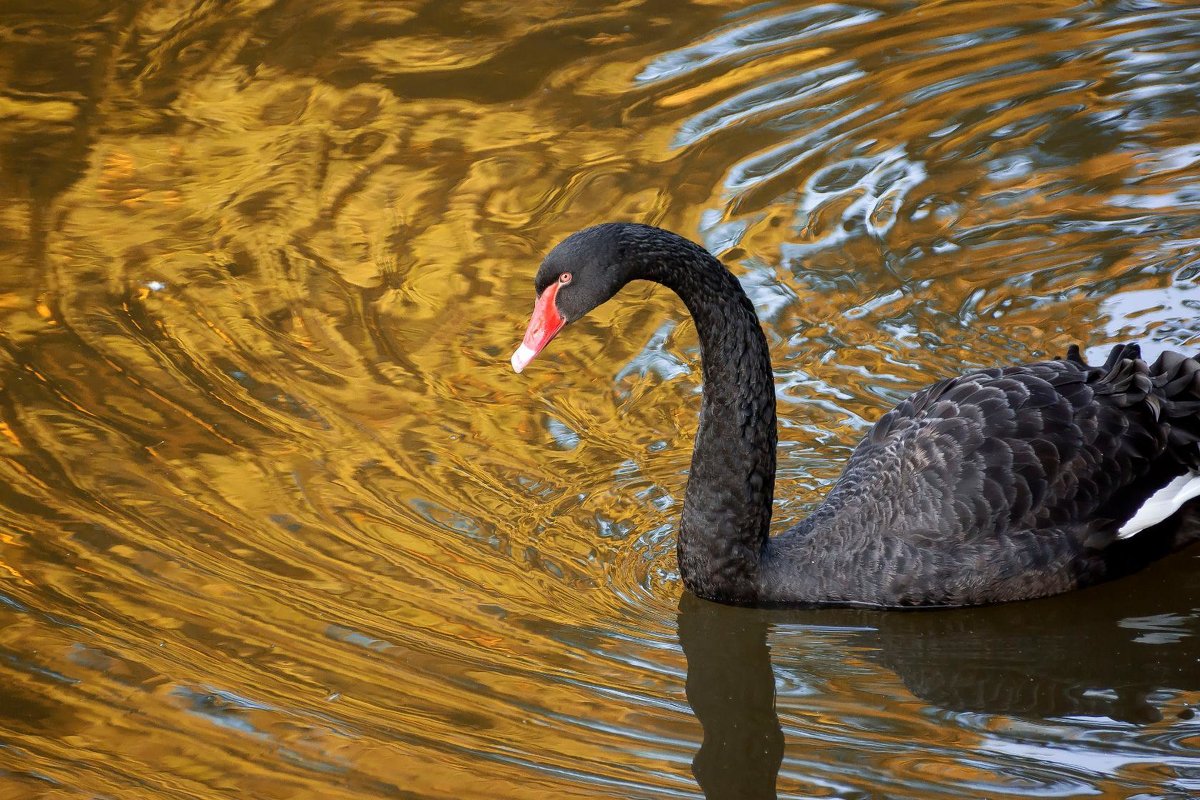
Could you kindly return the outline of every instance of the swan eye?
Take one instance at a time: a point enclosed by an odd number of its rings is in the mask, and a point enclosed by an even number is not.
[[[560,284],[569,284],[572,280],[573,277],[571,273],[567,272],[560,274],[558,280]]]

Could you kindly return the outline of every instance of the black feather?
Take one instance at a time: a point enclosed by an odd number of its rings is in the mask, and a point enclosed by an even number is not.
[[[678,236],[649,226],[611,224],[574,234],[548,256],[537,276],[540,286],[566,270],[574,272],[569,320],[608,299],[630,279],[654,280],[678,292],[695,319],[700,338],[705,383],[700,425],[686,492],[678,546],[680,570],[686,586],[702,597],[738,603],[797,604],[855,604],[894,607],[979,604],[1045,596],[1115,577],[1200,538],[1200,501],[1193,501],[1183,513],[1129,539],[1118,538],[1119,527],[1159,488],[1200,465],[1200,358],[1169,352],[1147,367],[1136,344],[1116,345],[1101,367],[1088,365],[1074,344],[1063,359],[974,372],[936,382],[885,413],[853,452],[840,478],[808,519],[776,537],[768,537],[773,491],[776,437],[773,381],[767,345],[753,309],[738,281],[704,249]]]

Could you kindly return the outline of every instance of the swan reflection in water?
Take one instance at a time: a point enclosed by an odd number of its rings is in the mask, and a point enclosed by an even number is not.
[[[1154,722],[1163,703],[1196,680],[1196,614],[1171,584],[1188,583],[1184,555],[1134,580],[1076,596],[990,608],[965,608],[1051,596],[1121,577],[1200,541],[1200,362],[1186,353],[1165,353],[1148,365],[1135,345],[1114,346],[1103,366],[1089,365],[1075,346],[1061,359],[965,374],[924,388],[878,420],[851,456],[841,476],[807,520],[770,537],[777,440],[774,383],[767,341],[745,290],[723,264],[696,243],[657,227],[611,222],[573,234],[550,251],[535,276],[535,308],[511,366],[520,373],[560,331],[637,279],[658,282],[679,294],[692,316],[701,342],[703,401],[677,538],[680,578],[690,593],[680,605],[679,635],[688,663],[687,696],[705,731],[692,771],[708,797],[773,798],[784,750],[768,643],[774,626],[847,626],[840,635],[868,660],[894,672],[913,695],[944,709],[1031,718],[1104,717],[1130,723]],[[802,641],[781,651],[802,658],[805,671],[826,665],[844,673],[846,659],[807,655]],[[745,606],[838,606],[830,610],[777,612],[710,605],[699,597]],[[920,615],[863,608],[939,606],[945,610]],[[874,730],[869,747],[878,752],[885,739]],[[834,744],[844,751],[847,733],[839,731]],[[909,740],[903,733],[891,737],[893,747]]]
[[[1200,570],[1195,549],[1128,578],[1069,595],[1021,603],[969,609],[907,612],[836,609],[776,611],[730,607],[683,594],[678,613],[679,639],[688,663],[687,698],[703,729],[703,742],[693,761],[693,774],[708,800],[773,798],[786,743],[776,706],[776,681],[769,642],[788,641],[777,651],[779,659],[807,671],[845,672],[843,665],[806,652],[802,642],[809,635],[827,636],[831,628],[844,628],[845,644],[877,666],[894,673],[908,692],[926,703],[949,712],[974,712],[1033,721],[1056,720],[1091,728],[1098,717],[1140,726],[1163,720],[1165,705],[1177,706],[1179,693],[1200,691]],[[1184,706],[1165,713],[1190,717],[1195,711]],[[1078,748],[1099,747],[1097,742],[1079,742]],[[1078,724],[1069,717],[1089,718]]]

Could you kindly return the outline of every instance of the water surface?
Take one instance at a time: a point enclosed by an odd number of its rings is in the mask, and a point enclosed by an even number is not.
[[[1057,355],[1077,341],[1095,358],[1116,340],[1200,351],[1200,11],[1188,3],[932,3],[664,2],[89,2],[0,3],[0,798],[522,798],[803,797],[1186,797],[1200,793],[1200,554],[1185,552],[1133,578],[1065,597],[985,610],[905,614],[728,610],[683,594],[672,554],[700,391],[696,332],[674,296],[639,285],[564,334],[520,377],[507,366],[532,304],[531,277],[542,254],[571,230],[613,218],[659,223],[706,243],[740,276],[763,317],[777,370],[782,439],[776,525],[792,525],[817,501],[866,427],[907,392],[961,369]]]

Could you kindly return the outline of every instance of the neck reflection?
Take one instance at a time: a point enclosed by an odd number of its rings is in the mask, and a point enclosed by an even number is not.
[[[708,800],[753,800],[776,797],[776,780],[782,758],[784,742],[775,707],[775,684],[767,643],[768,617],[763,612],[711,603],[686,592],[681,597],[678,619],[679,638],[689,666],[685,694],[704,731],[703,742],[693,761],[693,774]]]

